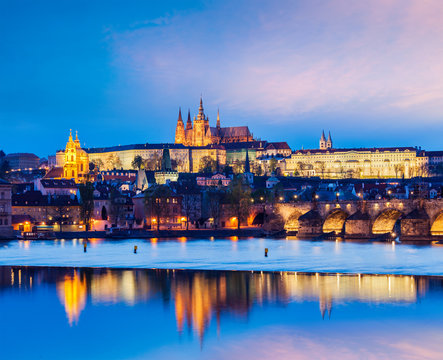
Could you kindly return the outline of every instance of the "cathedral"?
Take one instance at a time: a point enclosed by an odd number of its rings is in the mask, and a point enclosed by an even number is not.
[[[187,146],[205,146],[215,144],[220,144],[244,142],[253,141],[254,139],[247,126],[227,127],[221,127],[219,111],[217,114],[216,128],[209,125],[209,118],[205,115],[203,107],[202,99],[200,99],[200,104],[197,118],[195,115],[192,123],[190,112],[189,110],[186,124],[186,128],[184,124],[181,113],[181,108],[179,111],[175,135],[175,143]]]

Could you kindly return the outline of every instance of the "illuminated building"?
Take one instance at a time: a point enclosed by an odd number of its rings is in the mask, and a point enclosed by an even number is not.
[[[67,179],[73,179],[77,182],[84,179],[89,173],[89,161],[88,154],[81,148],[77,133],[75,142],[72,137],[72,132],[70,131],[69,139],[66,145],[65,154],[65,159],[63,167],[63,177]]]
[[[320,142],[320,149],[308,149],[298,150],[293,153],[290,158],[285,160],[285,169],[282,171],[287,175],[310,176],[318,176],[324,178],[344,178],[348,177],[361,178],[408,178],[419,175],[421,168],[418,163],[417,149],[412,147],[367,148],[357,148],[337,149],[332,147],[332,141],[330,135],[326,141],[323,132]]]
[[[45,178],[52,179],[72,179],[76,182],[81,182],[86,180],[89,174],[89,157],[87,152],[81,148],[80,142],[78,138],[78,134],[76,132],[76,137],[73,141],[72,132],[70,129],[69,137],[64,151],[58,151],[56,155],[56,167],[52,168],[45,176]]]
[[[115,169],[126,169],[124,170],[134,169],[132,162],[136,156],[140,156],[146,165],[142,166],[147,170],[159,170],[161,166],[161,159],[165,148],[169,149],[171,161],[175,164],[178,172],[190,172],[190,149],[180,144],[147,144],[138,144],[100,148],[91,148],[85,149],[88,153],[90,161],[94,163],[101,171],[109,171]]]
[[[81,225],[78,225],[80,220],[80,208],[78,200],[75,196],[65,195],[44,195],[39,191],[28,191],[22,194],[14,194],[12,197],[12,215],[26,215],[32,218],[34,224],[36,223],[57,224],[57,228],[54,226],[54,230],[59,229],[59,223],[63,222],[63,230],[77,231]]]
[[[218,144],[242,142],[246,142],[253,137],[247,126],[227,127],[221,127],[219,111],[217,114],[216,128],[209,125],[209,118],[205,115],[203,107],[202,99],[200,99],[200,104],[198,114],[192,122],[190,112],[188,112],[187,124],[185,128],[180,109],[175,134],[175,144],[183,144],[187,146],[205,146],[213,144]]]

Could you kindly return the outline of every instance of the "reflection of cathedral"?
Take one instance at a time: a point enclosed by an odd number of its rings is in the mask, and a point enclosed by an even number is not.
[[[213,144],[246,142],[254,139],[247,126],[227,127],[221,127],[219,112],[217,114],[217,120],[216,127],[210,127],[209,123],[209,119],[204,113],[202,99],[200,99],[199,111],[197,117],[194,117],[194,122],[192,122],[190,112],[188,112],[187,124],[185,128],[180,109],[177,123],[175,137],[175,143],[187,146],[204,146]]]

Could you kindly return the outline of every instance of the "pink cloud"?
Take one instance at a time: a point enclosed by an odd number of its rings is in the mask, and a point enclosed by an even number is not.
[[[384,0],[364,1],[336,0],[327,2],[323,1],[281,2],[277,5],[271,1],[222,4],[208,3],[207,9],[184,16],[177,14],[167,19],[163,19],[154,27],[149,26],[113,34],[116,68],[123,72],[128,71],[133,75],[133,81],[167,97],[171,91],[192,91],[198,94],[202,91],[226,109],[269,114],[275,121],[280,116],[296,115],[313,112],[371,112],[375,114],[387,114],[409,112],[435,117],[443,116],[442,82],[443,77],[443,2],[416,0]]]

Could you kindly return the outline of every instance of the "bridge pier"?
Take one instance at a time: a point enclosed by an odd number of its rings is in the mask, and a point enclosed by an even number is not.
[[[299,224],[298,236],[303,237],[312,237],[321,235],[322,233],[323,220],[320,214],[317,210],[311,210],[304,214],[300,216],[298,220]]]
[[[430,230],[431,228],[429,216],[427,214],[423,209],[415,209],[407,215],[402,218],[400,222],[401,236],[402,239],[412,239],[421,240],[419,239],[427,240],[430,236]]]
[[[369,238],[373,236],[371,231],[372,227],[371,217],[366,213],[362,213],[359,209],[358,211],[346,219],[345,226],[345,238],[355,238],[360,239]]]

